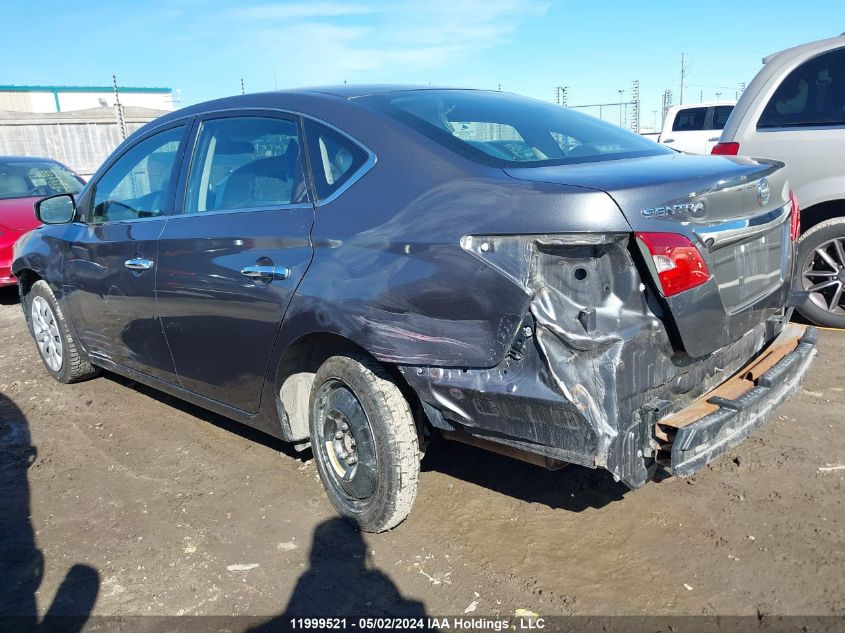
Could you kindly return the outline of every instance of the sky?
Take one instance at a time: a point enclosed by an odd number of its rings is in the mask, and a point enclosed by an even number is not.
[[[442,85],[504,90],[554,102],[556,86],[566,86],[568,106],[631,100],[633,79],[640,81],[642,125],[649,128],[659,115],[664,91],[671,88],[677,105],[680,95],[681,53],[687,62],[683,102],[734,98],[742,82],[748,83],[761,66],[761,57],[788,47],[845,32],[845,1],[821,0],[800,3],[793,0],[617,1],[603,0],[289,0],[282,2],[239,0],[161,0],[90,2],[2,0],[3,36],[0,40],[0,84],[110,85],[114,73],[120,85],[169,87],[177,91],[178,107],[240,92],[242,78],[247,92],[341,83],[389,83]]]

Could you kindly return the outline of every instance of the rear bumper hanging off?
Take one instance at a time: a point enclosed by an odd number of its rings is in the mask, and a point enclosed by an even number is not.
[[[732,377],[685,408],[657,421],[655,435],[659,445],[658,462],[669,467],[674,475],[689,476],[720,455],[741,442],[757,427],[768,419],[775,408],[797,391],[816,353],[817,330],[803,325],[789,323],[767,349]]]

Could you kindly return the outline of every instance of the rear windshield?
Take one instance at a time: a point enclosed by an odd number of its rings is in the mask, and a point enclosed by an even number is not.
[[[50,161],[25,161],[5,160],[0,162],[0,199],[4,199],[48,196],[64,193],[78,193],[82,188],[83,184],[77,176],[60,164]]]
[[[526,167],[593,162],[673,153],[671,149],[604,121],[552,104],[505,93],[467,90],[419,90],[388,93],[366,97],[361,100],[455,151],[484,164],[505,167],[521,166]]]

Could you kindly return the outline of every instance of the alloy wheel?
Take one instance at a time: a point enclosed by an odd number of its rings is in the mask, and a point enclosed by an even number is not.
[[[61,334],[57,319],[49,303],[42,296],[37,296],[32,300],[31,315],[34,336],[41,356],[48,368],[55,372],[60,372],[63,361]]]
[[[804,290],[810,292],[810,300],[820,308],[832,314],[839,315],[845,315],[845,265],[845,238],[837,237],[821,244],[808,255],[803,265],[802,276],[802,286]]]

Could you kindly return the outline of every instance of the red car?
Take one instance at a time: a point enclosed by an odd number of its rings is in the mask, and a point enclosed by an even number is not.
[[[21,236],[39,225],[33,210],[34,203],[43,197],[64,193],[78,194],[84,184],[83,179],[67,167],[56,161],[44,158],[0,156],[0,287],[17,283],[16,279],[10,271],[13,245]]]

